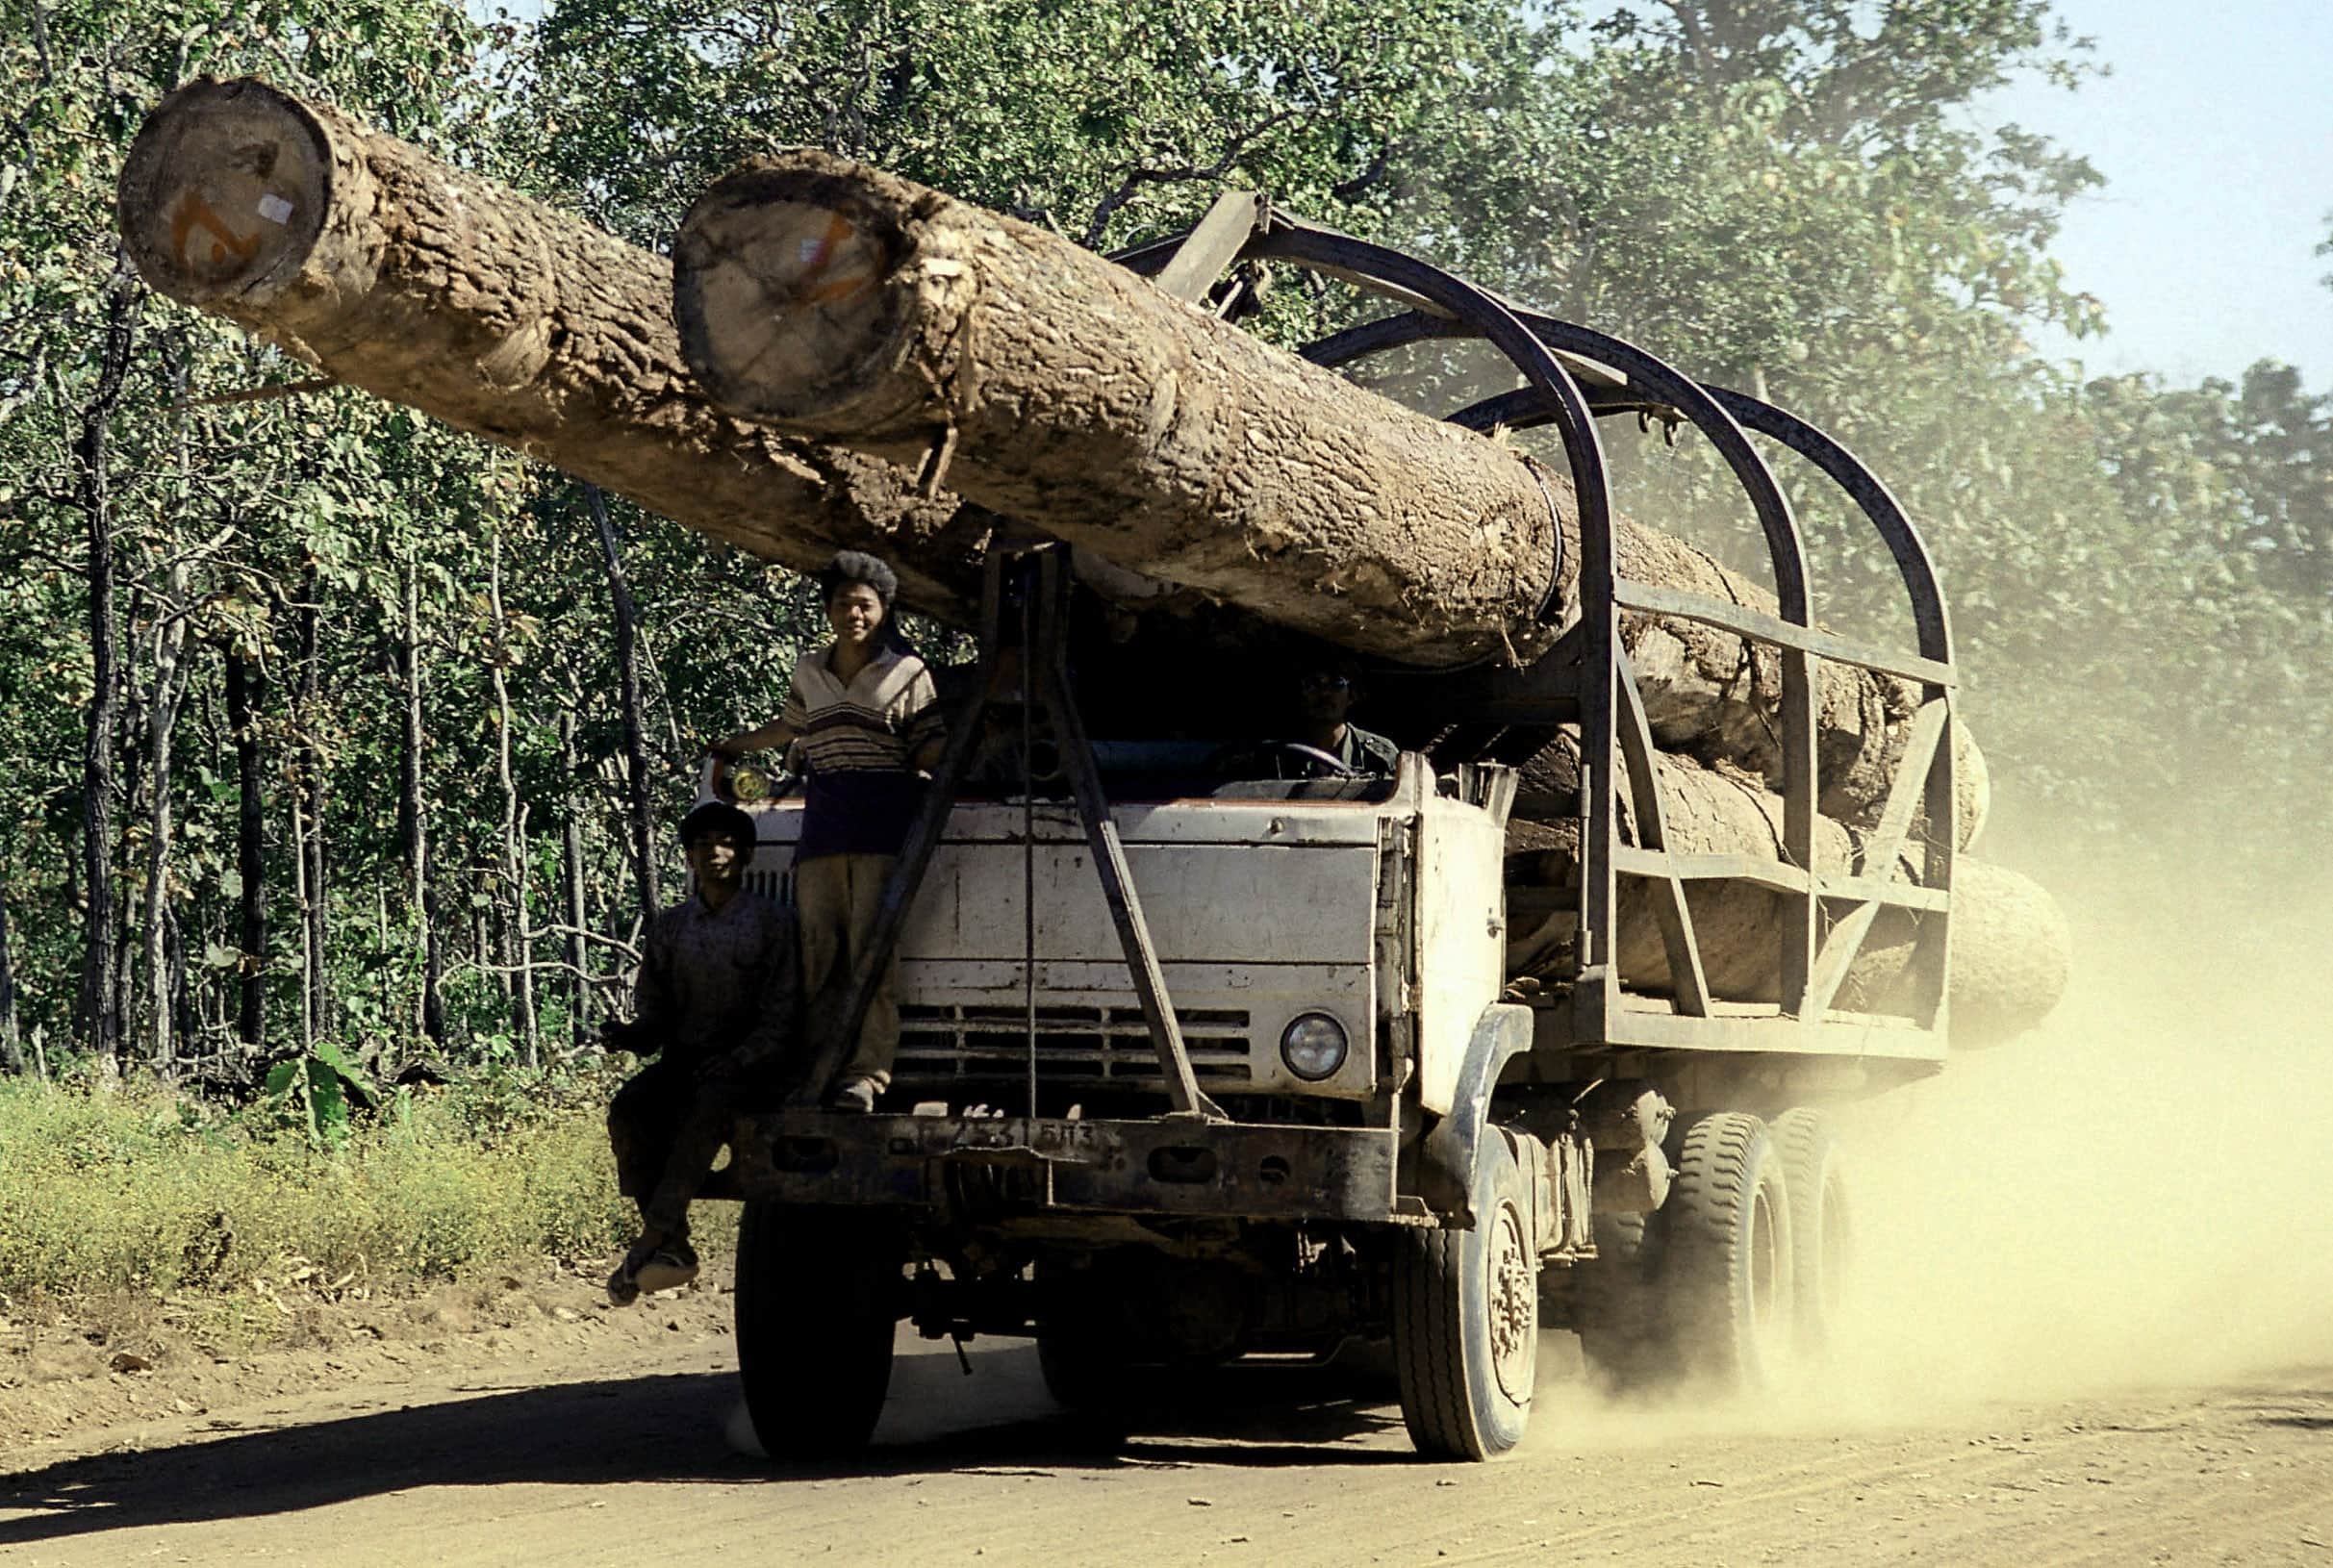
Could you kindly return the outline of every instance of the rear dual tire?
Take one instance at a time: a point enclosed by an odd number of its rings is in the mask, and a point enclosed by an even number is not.
[[[1653,1215],[1599,1215],[1593,1228],[1599,1254],[1582,1282],[1579,1326],[1585,1358],[1607,1384],[1623,1390],[1659,1388],[1689,1380],[1731,1393],[1767,1393],[1790,1383],[1830,1351],[1842,1308],[1852,1247],[1841,1153],[1836,1137],[1817,1112],[1799,1108],[1766,1124],[1743,1112],[1708,1113],[1682,1125],[1669,1145],[1675,1174],[1668,1201]]]
[[[1681,1372],[1727,1389],[1762,1394],[1787,1382],[1795,1350],[1795,1249],[1791,1208],[1782,1152],[1762,1122],[1746,1113],[1721,1112],[1698,1118],[1683,1133],[1672,1190],[1660,1215],[1661,1285]]]

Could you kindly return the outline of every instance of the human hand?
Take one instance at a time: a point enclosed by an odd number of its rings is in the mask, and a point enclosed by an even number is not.
[[[607,1019],[599,1025],[599,1041],[604,1050],[624,1051],[641,1056],[652,1055],[657,1048],[648,1030],[637,1020]]]

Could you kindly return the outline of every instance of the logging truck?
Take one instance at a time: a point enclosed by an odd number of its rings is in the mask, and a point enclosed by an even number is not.
[[[1499,297],[1425,262],[1230,194],[1187,233],[1114,257],[823,152],[761,159],[706,190],[666,259],[265,83],[196,81],[155,109],[124,162],[117,210],[127,254],[162,293],[242,325],[325,373],[563,468],[699,531],[800,569],[855,546],[893,558],[905,605],[978,630],[977,658],[955,673],[949,742],[844,997],[821,999],[800,1084],[782,1103],[743,1106],[712,1195],[744,1201],[735,1307],[746,1404],[772,1454],[824,1458],[869,1439],[884,1401],[899,1323],[938,1338],[1027,1334],[1060,1401],[1105,1416],[1162,1373],[1383,1342],[1416,1447],[1435,1456],[1491,1457],[1524,1434],[1542,1328],[1570,1328],[1603,1376],[1772,1387],[1820,1353],[1837,1317],[1851,1241],[1842,1164],[1820,1107],[1937,1071],[1947,1047],[2007,1038],[2045,1015],[2067,979],[2065,922],[2040,888],[1965,854],[1984,814],[1983,758],[1957,724],[1951,626],[1926,549],[1888,489],[1835,441],[1760,396],[1699,383],[1640,347]],[[1178,707],[1184,668],[1224,630],[1300,637],[1371,660],[1372,721],[1406,748],[1390,779],[1313,776],[1318,762],[1238,715],[1234,681]],[[1764,548],[1747,569],[1613,514],[1597,423],[1618,417],[1695,431],[1737,480]],[[1901,579],[1911,633],[1894,644],[1845,637],[1820,624],[1799,528],[1767,457],[1788,455],[1866,522]],[[819,1098],[896,955],[903,1020],[893,1083],[870,1116],[823,1110]],[[1482,394],[1448,411],[1407,409],[1373,392],[1450,340],[1488,346],[1500,370],[1420,381]],[[1348,323],[1290,354],[1235,325],[1289,272]],[[787,899],[799,808],[760,800],[752,885]]]
[[[1529,665],[1493,679],[1430,676],[1389,779],[1321,773],[1317,755],[1272,737],[1144,736],[1078,670],[1080,599],[1114,591],[1060,544],[993,548],[982,596],[977,660],[958,672],[947,751],[887,891],[872,952],[863,955],[794,1100],[742,1115],[717,1191],[745,1201],[735,1292],[743,1393],[761,1441],[774,1455],[827,1456],[867,1440],[886,1396],[897,1325],[930,1337],[1033,1336],[1048,1388],[1069,1408],[1123,1416],[1146,1385],[1243,1358],[1335,1355],[1341,1346],[1382,1341],[1397,1372],[1402,1417],[1418,1451],[1449,1458],[1493,1457],[1521,1440],[1533,1405],[1542,1328],[1577,1331],[1589,1365],[1618,1381],[1689,1378],[1763,1390],[1816,1357],[1834,1328],[1851,1241],[1840,1152],[1819,1107],[1936,1071],[1943,1057],[1954,853],[1963,842],[1942,598],[1916,534],[1884,489],[1830,441],[1758,399],[1701,388],[1651,357],[1603,337],[1517,313],[1411,260],[1264,214],[1261,207],[1120,261],[1203,291],[1236,258],[1264,252],[1373,280],[1412,307],[1352,352],[1470,325],[1510,351],[1528,383],[1469,422],[1560,426],[1582,502],[1571,608]],[[1658,615],[1720,630],[1778,667],[1782,754],[1768,854],[1699,850],[1669,841],[1683,781],[1659,749],[1623,632],[1628,616]],[[1597,465],[1592,417],[1649,410],[1715,431],[1768,529],[1778,611],[1632,579],[1620,569]],[[1894,556],[1914,611],[1915,649],[1862,644],[1815,626],[1803,593],[1807,575],[1771,478],[1740,436],[1758,430],[1814,463],[1854,499]],[[1828,671],[1903,682],[1915,701],[1872,810],[1850,842],[1822,817],[1819,696]],[[894,953],[901,1031],[894,1079],[874,1115],[821,1108],[818,1095],[864,1018],[880,965]],[[748,885],[783,901],[800,810],[783,799],[754,803],[759,842]],[[1516,853],[1518,786],[1567,850]],[[1561,754],[1560,799],[1513,765]]]
[[[1568,827],[1575,851],[1558,878],[1509,840],[1521,774],[1459,723],[1402,756],[1392,777],[1349,776],[1326,755],[1274,737],[1095,737],[1083,716],[1110,699],[1075,676],[1075,602],[1093,592],[1059,544],[993,551],[976,662],[957,671],[949,746],[888,888],[878,928],[791,1102],[742,1114],[714,1193],[745,1200],[735,1279],[740,1374],[755,1429],[773,1454],[826,1457],[869,1439],[884,1402],[899,1322],[933,1338],[1033,1335],[1047,1386],[1070,1409],[1122,1420],[1159,1379],[1249,1357],[1331,1357],[1357,1341],[1390,1351],[1407,1429],[1423,1454],[1485,1459],[1520,1441],[1534,1403],[1541,1329],[1576,1330],[1590,1366],[1617,1382],[1699,1378],[1752,1391],[1779,1386],[1822,1352],[1839,1312],[1851,1238],[1841,1156],[1819,1106],[1933,1072],[1942,1059],[1954,817],[1948,658],[1863,645],[1742,606],[1663,594],[1612,573],[1608,541],[1587,538],[1585,605],[1535,675],[1456,718],[1520,728],[1572,758],[1570,800],[1533,808]],[[1836,659],[1922,683],[1927,701],[1852,862],[1819,861],[1813,747],[1786,781],[1780,836],[1805,835],[1807,862],[1680,851],[1664,842],[1662,773],[1618,625],[1641,595],[1774,648],[1796,669],[1780,720],[1787,743],[1813,736],[1811,666]],[[895,952],[901,1031],[893,1083],[874,1115],[837,1114],[817,1102]],[[1762,901],[1768,1001],[1721,995],[1695,927],[1746,889]],[[801,811],[782,798],[748,801],[759,839],[747,885],[785,901]],[[1889,985],[1840,998],[1876,920],[1908,922]],[[1895,530],[1915,603],[1941,613],[1910,529]],[[1659,969],[1625,959],[1632,922],[1657,930]],[[706,793],[736,797],[718,763]]]

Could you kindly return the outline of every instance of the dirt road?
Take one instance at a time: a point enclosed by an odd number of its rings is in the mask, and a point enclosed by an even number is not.
[[[1939,1402],[1917,1420],[1832,1408],[1763,1414],[1612,1409],[1562,1376],[1568,1339],[1550,1336],[1551,1379],[1525,1452],[1491,1467],[1427,1465],[1410,1457],[1396,1412],[1318,1373],[1247,1378],[1208,1414],[1151,1421],[1115,1449],[1085,1441],[1042,1393],[1031,1351],[1011,1341],[975,1347],[976,1376],[963,1377],[951,1350],[906,1339],[876,1452],[830,1474],[777,1470],[734,1453],[723,1429],[735,1404],[722,1295],[708,1291],[678,1305],[614,1321],[586,1343],[514,1343],[505,1361],[295,1391],[258,1404],[74,1435],[12,1454],[0,1482],[0,1564],[12,1567],[265,1561],[342,1565],[749,1562],[1400,1564],[1626,1560],[1707,1564],[1794,1562],[2333,1564],[2333,1368],[2180,1389],[2020,1404]]]

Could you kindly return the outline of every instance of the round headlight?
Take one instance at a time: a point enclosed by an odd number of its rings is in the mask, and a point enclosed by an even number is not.
[[[1306,1013],[1293,1020],[1282,1033],[1280,1051],[1289,1070],[1301,1078],[1314,1082],[1333,1075],[1344,1064],[1349,1047],[1346,1029],[1334,1019],[1322,1013]]]

